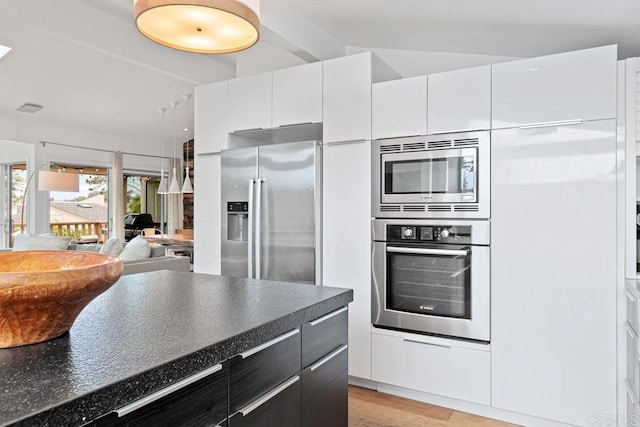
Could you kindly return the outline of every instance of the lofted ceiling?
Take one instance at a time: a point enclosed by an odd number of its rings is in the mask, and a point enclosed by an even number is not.
[[[540,0],[533,2],[510,0],[321,0],[262,0],[262,34],[260,42],[247,52],[217,56],[185,53],[157,45],[140,35],[133,24],[133,0],[21,0],[0,2],[0,43],[14,49],[0,61],[0,113],[12,115],[25,101],[45,106],[37,115],[40,120],[92,130],[149,136],[156,132],[161,119],[157,109],[192,93],[195,85],[222,80],[265,68],[270,69],[342,55],[347,47],[390,49],[520,57],[527,57],[616,43],[620,58],[640,56],[640,0]]]

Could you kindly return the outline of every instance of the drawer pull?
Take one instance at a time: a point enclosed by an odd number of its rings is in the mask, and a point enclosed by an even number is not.
[[[246,358],[278,343],[286,339],[299,333],[300,331],[298,328],[287,333],[273,339],[258,346],[244,352],[240,354],[241,358]]]
[[[327,320],[344,312],[348,310],[348,307],[344,307],[340,309],[330,313],[324,316],[310,322],[309,323],[311,326],[315,326]]]
[[[348,345],[345,344],[345,345],[332,353],[326,357],[310,367],[310,370],[313,371],[320,367],[341,353],[348,348]]]
[[[440,344],[431,343],[427,342],[417,341],[418,340],[403,339],[404,342],[414,343],[427,345],[436,347],[447,348],[451,348],[451,346]]]
[[[196,382],[221,370],[223,364],[219,364],[202,371],[196,374],[171,385],[143,398],[136,401],[115,411],[120,418],[132,412],[156,401],[172,393]]]
[[[273,398],[286,389],[297,382],[300,378],[299,376],[295,376],[284,383],[272,391],[246,406],[239,411],[243,417],[247,415],[268,401]]]

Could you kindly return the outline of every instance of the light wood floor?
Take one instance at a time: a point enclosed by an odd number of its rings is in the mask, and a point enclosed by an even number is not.
[[[503,422],[466,413],[382,393],[371,390],[349,385],[349,427],[405,427],[418,426],[422,427],[433,426],[452,427],[456,426],[465,427],[474,427],[513,426],[513,424]]]

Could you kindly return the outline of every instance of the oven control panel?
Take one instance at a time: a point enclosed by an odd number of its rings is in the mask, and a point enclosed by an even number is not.
[[[427,226],[406,224],[408,225],[387,225],[387,241],[405,241],[426,242],[451,242],[462,243],[468,241],[471,235],[471,226],[451,226],[447,225]]]

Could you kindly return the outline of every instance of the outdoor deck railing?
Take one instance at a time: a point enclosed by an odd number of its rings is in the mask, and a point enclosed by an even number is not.
[[[107,222],[57,222],[55,223],[50,223],[50,232],[59,236],[70,237],[74,240],[80,240],[81,236],[85,236],[92,235],[96,236],[99,242],[103,242],[103,230],[106,234]]]

